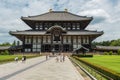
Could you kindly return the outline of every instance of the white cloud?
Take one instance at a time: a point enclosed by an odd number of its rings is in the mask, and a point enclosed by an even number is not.
[[[48,3],[50,2],[42,1],[34,1],[30,3],[29,2],[29,6],[22,9],[23,14],[28,16],[29,15],[37,15],[41,13],[47,12],[52,6],[52,5]]]
[[[110,16],[107,12],[102,9],[95,9],[91,10],[81,11],[77,14],[84,16],[93,16],[94,20],[95,23],[99,23],[105,21],[109,21],[110,17]]]
[[[102,30],[106,33],[105,34],[97,39],[95,40],[104,40],[120,38],[120,35],[117,34],[120,34],[119,30],[120,20],[120,0],[84,0],[1,0],[0,3],[0,38],[2,38],[0,41],[8,41],[7,36],[10,36],[8,33],[8,31],[15,30],[20,30],[31,29],[19,18],[22,16],[27,16],[38,15],[42,13],[46,12],[51,8],[57,10],[63,10],[66,8],[71,12],[77,14],[85,16],[93,16],[94,18],[94,19],[91,24],[87,27],[87,29],[94,30]],[[13,40],[16,38],[10,37],[9,37],[11,42]],[[114,33],[114,37],[113,35]]]

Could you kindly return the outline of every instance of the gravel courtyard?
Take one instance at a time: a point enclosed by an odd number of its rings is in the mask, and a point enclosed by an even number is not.
[[[34,59],[29,59],[24,63],[23,64],[20,60],[18,63],[14,62],[9,63],[0,65],[0,80],[84,80],[83,78],[76,69],[68,58],[67,56],[65,62],[56,62],[56,57],[51,58],[48,60],[45,59],[45,56],[41,56],[43,57],[32,58]]]

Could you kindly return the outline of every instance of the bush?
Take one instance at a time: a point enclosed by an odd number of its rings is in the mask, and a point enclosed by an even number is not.
[[[112,80],[120,80],[120,74],[115,72],[116,71],[113,71],[107,68],[94,64],[91,63],[87,61],[81,59],[77,57],[74,57],[74,58],[87,65],[100,72],[112,78],[114,79]]]
[[[1,52],[0,55],[4,55],[4,52]]]
[[[72,54],[72,56],[83,57],[93,57],[93,55],[89,55],[79,54]]]
[[[110,50],[109,55],[112,55],[114,53],[111,51]]]
[[[5,50],[4,54],[5,52],[5,55],[9,55],[10,54],[8,50]]]
[[[120,48],[117,52],[118,55],[120,55]]]
[[[109,55],[109,53],[108,52],[104,52],[104,55]]]
[[[0,53],[2,55],[10,55],[10,54],[8,50],[4,50],[6,51]]]

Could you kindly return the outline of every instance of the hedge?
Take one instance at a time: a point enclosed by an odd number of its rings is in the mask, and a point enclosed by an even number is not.
[[[6,51],[0,53],[0,55],[10,55],[9,51],[8,50],[4,50]]]
[[[76,59],[85,64],[89,66],[102,73],[105,75],[110,77],[115,80],[120,80],[120,74],[116,73],[116,72],[104,67],[96,65],[97,64],[93,64],[87,61],[83,60],[78,57],[73,57]]]
[[[93,57],[93,55],[89,55],[79,54],[72,54],[72,56],[83,57]]]
[[[117,55],[120,55],[120,48],[117,52]]]

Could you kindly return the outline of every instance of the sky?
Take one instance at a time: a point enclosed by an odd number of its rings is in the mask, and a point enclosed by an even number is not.
[[[120,37],[120,0],[0,0],[0,43],[7,42],[11,42],[11,44],[14,40],[18,40],[15,37],[10,35],[9,32],[9,31],[24,30],[30,29],[30,27],[23,22],[20,18],[22,17],[20,16],[25,16],[23,17],[37,15],[50,11],[48,10],[51,9],[54,11],[63,11],[64,9],[68,9],[69,12],[82,16],[86,16],[91,17],[91,16],[94,18],[92,22],[88,25],[86,29],[89,30],[105,31],[104,32],[104,34],[96,39],[94,40],[97,41],[104,41],[108,40],[119,39]]]

